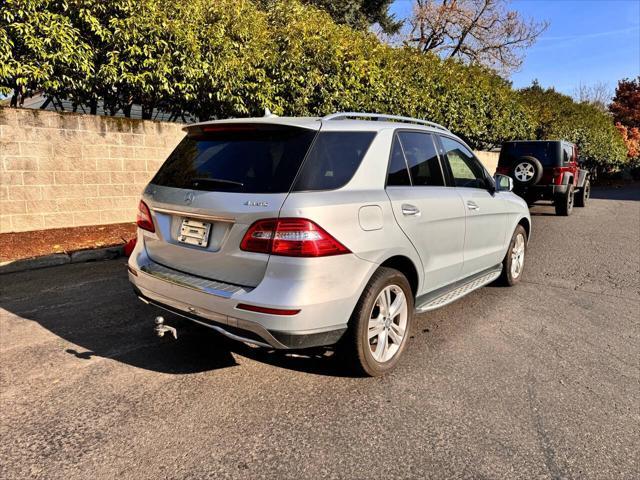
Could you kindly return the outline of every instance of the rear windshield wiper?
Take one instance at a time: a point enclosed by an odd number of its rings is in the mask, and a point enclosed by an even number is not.
[[[203,178],[195,178],[191,180],[192,186],[197,187],[201,183],[212,183],[225,185],[229,185],[239,187],[243,187],[244,183],[231,180],[215,178],[201,177]]]

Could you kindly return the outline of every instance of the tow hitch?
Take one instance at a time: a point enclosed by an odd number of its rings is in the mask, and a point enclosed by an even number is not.
[[[177,339],[177,330],[173,327],[164,324],[164,318],[161,316],[157,316],[155,319],[155,324],[154,331],[158,337],[164,337],[165,333],[170,333],[174,339]]]

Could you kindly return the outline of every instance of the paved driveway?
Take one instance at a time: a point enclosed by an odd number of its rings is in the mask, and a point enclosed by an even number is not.
[[[184,324],[178,341],[155,338],[150,330],[155,311],[136,300],[128,285],[122,260],[78,265],[0,276],[0,478],[129,479],[152,478],[437,478],[640,478],[640,188],[594,191],[593,203],[568,218],[555,217],[550,206],[533,207],[534,232],[523,282],[514,289],[487,287],[448,307],[418,317],[418,326],[402,365],[393,375],[378,379],[347,378],[330,359],[296,357],[259,350],[225,340],[213,333]]]

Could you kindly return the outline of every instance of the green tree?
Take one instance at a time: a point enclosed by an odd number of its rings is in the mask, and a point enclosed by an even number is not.
[[[0,94],[11,95],[11,105],[16,106],[21,104],[25,96],[29,96],[38,91],[55,92],[74,87],[79,76],[90,74],[90,52],[83,40],[79,31],[65,14],[66,4],[61,1],[35,0],[5,0],[0,8]],[[69,71],[78,73],[70,76]]]
[[[219,118],[256,115],[261,113],[265,107],[272,108],[273,84],[267,76],[267,66],[274,61],[273,35],[268,30],[266,15],[253,2],[239,2],[232,0],[220,0],[213,2],[206,0],[186,0],[184,9],[185,23],[193,32],[199,54],[197,71],[190,79],[190,90],[186,108],[199,119]]]
[[[626,160],[626,149],[622,138],[616,129],[610,116],[596,106],[586,103],[575,103],[571,97],[562,94],[552,89],[544,89],[535,81],[532,86],[521,90],[520,95],[523,103],[534,118],[536,138],[542,140],[553,140],[562,139],[577,143],[581,158],[590,164],[603,169],[609,166],[621,166]]]
[[[58,93],[77,105],[87,105],[91,113],[97,113],[98,102],[102,101],[106,112],[113,115],[121,109],[127,117],[134,103],[141,104],[143,118],[150,118],[154,107],[169,107],[168,102],[181,88],[185,88],[186,77],[195,66],[192,61],[194,52],[188,35],[175,15],[173,4],[154,0],[111,0],[107,2],[99,0],[72,0],[65,12],[72,23],[78,30],[82,39],[89,49],[91,66],[88,75],[71,69],[66,76],[76,79],[74,83]]]
[[[564,138],[577,142],[586,156],[600,162],[619,162],[624,156],[621,136],[614,130],[611,118],[586,104],[580,105],[552,90],[543,90],[538,84],[519,93],[493,71],[479,65],[467,66],[454,59],[442,60],[438,55],[408,46],[397,48],[381,43],[374,34],[334,22],[328,11],[294,0],[176,0],[170,3],[159,0],[66,0],[12,0],[3,4],[0,38],[0,87],[4,93],[42,90],[48,97],[68,100],[95,113],[101,101],[107,114],[130,113],[132,104],[141,104],[145,119],[158,109],[174,115],[204,119],[261,115],[265,107],[280,115],[323,115],[337,111],[365,111],[414,116],[441,123],[467,140],[474,149],[498,146],[502,141],[520,138]]]
[[[161,109],[178,115],[182,113],[183,107],[180,101],[176,102],[171,100],[188,97],[193,77],[199,72],[199,53],[192,30],[186,26],[181,15],[180,5],[171,2],[165,5],[158,0],[144,0],[135,2],[135,11],[109,21],[110,37],[109,53],[105,56],[107,60],[102,68],[104,78],[114,93],[117,100],[116,108],[121,108],[128,115],[133,103],[142,105],[142,118],[150,118],[155,108]]]
[[[341,24],[345,24],[360,30],[367,30],[371,25],[378,24],[384,33],[391,34],[397,33],[400,29],[403,22],[396,19],[394,15],[388,11],[394,0],[302,0],[307,4],[320,8],[328,12],[336,23]]]

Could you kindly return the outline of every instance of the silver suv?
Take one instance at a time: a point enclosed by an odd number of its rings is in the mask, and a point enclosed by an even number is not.
[[[141,300],[187,318],[237,340],[269,348],[292,349],[336,345],[336,355],[343,355],[361,374],[380,375],[392,370],[403,353],[414,322],[414,314],[441,307],[499,278],[510,286],[520,281],[531,223],[526,203],[512,192],[511,178],[498,175],[493,179],[464,142],[440,125],[412,118],[360,113],[338,113],[321,118],[288,118],[272,116],[205,122],[185,127],[187,134],[148,185],[139,204],[137,245],[129,260],[129,278]],[[156,332],[176,331],[157,317]]]

